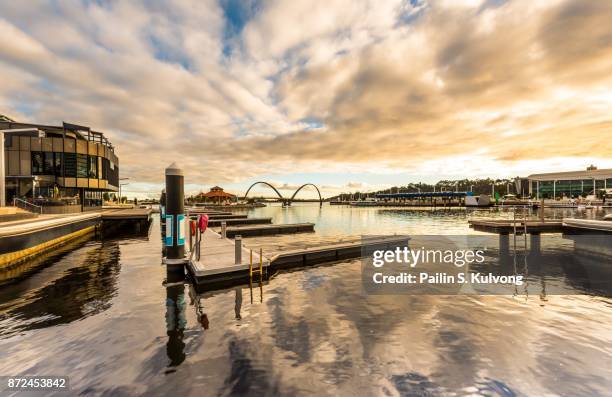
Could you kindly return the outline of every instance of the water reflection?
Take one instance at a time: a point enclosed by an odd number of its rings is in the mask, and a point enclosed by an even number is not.
[[[261,297],[253,290],[255,305],[244,301],[245,287],[198,294],[185,284],[161,287],[167,270],[160,266],[161,238],[107,242],[89,241],[22,281],[0,289],[0,374],[70,374],[74,395],[225,395],[236,394],[281,395],[607,395],[612,388],[609,373],[612,366],[611,301],[593,282],[609,279],[605,262],[587,255],[578,260],[590,280],[587,286],[575,280],[585,279],[582,271],[577,275],[561,266],[551,273],[553,264],[536,260],[528,250],[527,269],[521,257],[503,266],[503,273],[528,272],[530,296],[427,296],[369,295],[362,290],[360,260],[281,273],[260,288]],[[342,209],[343,216],[328,207],[301,210],[298,205],[290,209],[273,209],[279,218],[321,217],[320,235],[312,236],[280,236],[265,241],[272,247],[316,243],[315,238],[336,240],[340,231],[348,239],[366,228],[376,232],[416,230],[424,232],[467,230],[465,219],[458,211],[454,222],[439,214],[386,215],[375,209]],[[541,253],[568,250],[597,251],[568,240],[551,243],[542,238]],[[48,313],[64,317],[68,321],[29,329],[28,321],[47,321]],[[548,295],[545,302],[538,297],[556,283],[577,295]],[[327,220],[344,218],[334,227]],[[71,306],[79,308],[72,315],[65,314]],[[79,275],[68,283],[70,273]],[[538,273],[553,274],[539,279]],[[21,286],[9,294],[3,291]],[[81,302],[101,302],[92,306]],[[36,307],[46,307],[36,314]]]
[[[197,293],[196,289],[193,284],[189,284],[190,305],[194,307],[198,324],[200,324],[205,331],[209,328],[209,322],[208,317],[204,310],[203,299],[202,294]]]
[[[101,312],[109,308],[117,289],[117,279],[121,269],[119,247],[116,241],[107,242],[91,242],[82,250],[63,256],[64,266],[58,269],[47,268],[34,277],[3,287],[0,293],[0,335],[5,337],[22,331],[43,328],[72,322]]]
[[[186,306],[184,290],[185,286],[181,283],[180,285],[166,286],[166,330],[168,338],[166,346],[166,350],[169,361],[168,367],[178,367],[185,359],[185,344],[183,341],[185,328],[187,324],[186,316],[185,312]]]
[[[235,290],[235,303],[234,307],[235,317],[238,321],[242,318],[241,316],[242,300],[242,289],[241,287],[237,287],[233,290]],[[262,293],[262,300],[263,298],[263,291]]]

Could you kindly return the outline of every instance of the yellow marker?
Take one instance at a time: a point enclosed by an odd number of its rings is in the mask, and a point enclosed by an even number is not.
[[[260,254],[259,252],[260,258],[260,264],[259,268],[260,278],[260,284],[262,281],[262,277],[263,259],[262,248],[260,248]]]

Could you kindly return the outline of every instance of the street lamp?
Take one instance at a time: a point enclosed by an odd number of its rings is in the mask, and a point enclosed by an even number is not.
[[[119,186],[119,203],[121,203],[121,196],[122,198],[121,191],[121,187],[130,184],[128,183],[123,183],[123,185],[120,181]],[[129,177],[125,177],[123,178],[119,178],[119,181],[125,180],[129,180]]]
[[[130,184],[128,183],[120,183],[119,186],[119,202],[121,205],[122,199],[121,188],[122,186],[126,186]]]

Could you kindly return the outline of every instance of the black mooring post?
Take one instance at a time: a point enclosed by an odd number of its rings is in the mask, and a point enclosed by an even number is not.
[[[184,208],[184,179],[183,170],[178,167],[174,162],[165,170],[166,188],[166,204],[165,213],[166,227],[165,242],[168,264],[175,264],[182,263],[185,258],[185,224],[186,220]]]

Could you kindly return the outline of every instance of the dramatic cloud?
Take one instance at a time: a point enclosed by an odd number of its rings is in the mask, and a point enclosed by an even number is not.
[[[593,162],[608,166],[612,157],[612,3],[607,1],[364,1],[336,0],[314,1],[259,1],[89,2],[77,0],[57,2],[5,2],[0,5],[0,112],[16,119],[43,123],[76,122],[105,132],[117,146],[123,174],[147,184],[161,184],[164,166],[178,159],[194,183],[203,185],[243,181],[265,175],[302,173],[409,172],[418,178],[438,174],[451,162],[446,172],[466,176],[484,172],[485,163],[492,174],[528,172],[536,160],[545,169],[563,162],[567,169]],[[354,176],[329,185],[330,191],[351,187]]]

